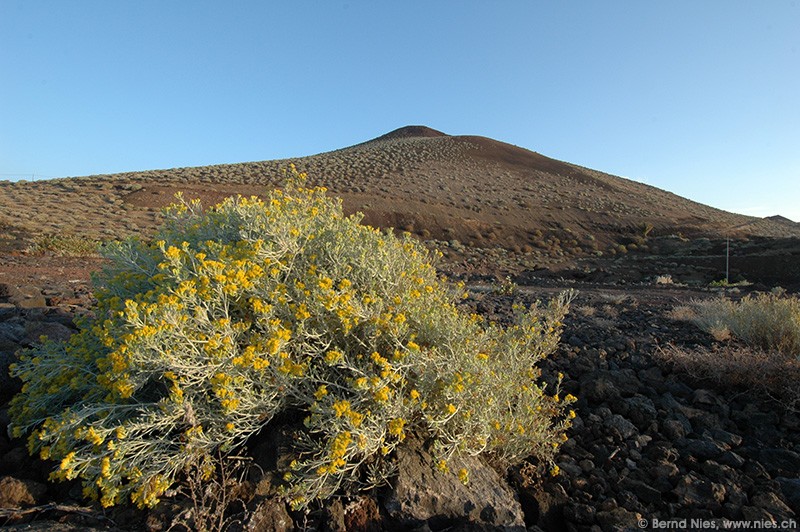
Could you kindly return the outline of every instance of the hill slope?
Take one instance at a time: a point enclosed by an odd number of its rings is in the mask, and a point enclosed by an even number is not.
[[[150,232],[158,223],[159,209],[170,202],[177,191],[209,203],[233,194],[260,194],[282,182],[282,170],[292,163],[309,174],[312,183],[327,186],[332,193],[343,198],[346,210],[364,212],[366,223],[408,230],[427,239],[456,240],[472,246],[573,254],[577,255],[633,241],[649,231],[651,235],[681,234],[688,237],[758,236],[773,237],[800,236],[800,225],[778,219],[762,219],[729,213],[693,202],[657,188],[557,160],[508,144],[480,136],[450,136],[424,126],[408,126],[355,146],[301,158],[14,183],[0,182],[0,228],[5,228],[5,234],[26,237],[46,233],[73,233],[98,239]]]

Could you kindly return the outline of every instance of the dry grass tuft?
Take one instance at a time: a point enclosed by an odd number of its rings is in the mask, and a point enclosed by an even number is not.
[[[727,326],[723,325],[713,325],[708,328],[708,332],[716,341],[721,342],[725,342],[731,339],[732,335],[730,330]]]
[[[693,321],[698,317],[697,313],[693,307],[686,305],[680,305],[675,307],[666,313],[666,317],[672,320],[677,321]]]
[[[773,352],[771,353],[745,346],[712,350],[704,348],[690,349],[670,345],[657,351],[657,356],[677,369],[699,379],[709,379],[719,386],[726,387],[750,389],[779,401],[792,409],[800,408],[800,391],[797,384],[800,380],[800,360]]]
[[[775,352],[788,357],[800,358],[800,300],[795,296],[787,296],[779,289],[771,293],[760,293],[754,296],[748,295],[737,302],[722,297],[711,300],[697,302],[693,305],[698,315],[693,321],[711,334],[722,334],[726,331],[754,348],[769,352]]]

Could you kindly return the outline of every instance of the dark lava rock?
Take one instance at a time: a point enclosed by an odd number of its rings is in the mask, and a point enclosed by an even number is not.
[[[6,320],[16,315],[18,311],[16,306],[11,303],[0,302],[0,320]]]
[[[25,329],[25,336],[21,342],[26,345],[31,345],[40,343],[43,336],[52,341],[61,342],[68,340],[76,331],[76,330],[57,322],[42,321],[26,322]]]
[[[637,527],[639,522],[642,518],[641,514],[619,507],[612,510],[598,512],[596,516],[596,520],[600,525],[603,532],[615,532],[624,529]]]
[[[789,507],[794,511],[796,515],[800,516],[800,478],[795,478],[777,477],[776,480],[779,484],[784,497]]]
[[[558,531],[566,529],[564,518],[564,509],[571,500],[561,484],[547,483],[542,488],[535,491],[522,490],[521,497],[526,523],[538,526],[545,530],[551,530]]]
[[[606,422],[607,427],[612,431],[612,434],[616,433],[621,440],[626,440],[637,434],[637,429],[635,425],[619,414],[613,414]]]
[[[1,322],[0,323],[0,350],[14,350],[18,349],[25,335],[25,322],[20,318],[14,317]]]
[[[743,519],[748,521],[759,522],[764,522],[775,521],[774,517],[767,511],[762,508],[751,506],[745,506],[741,508],[742,514]]]
[[[761,450],[758,455],[759,460],[770,474],[783,476],[790,475],[797,475],[800,470],[800,454],[791,450],[780,448],[767,448]]]
[[[0,350],[0,403],[6,403],[17,393],[22,390],[22,381],[9,375],[10,365],[16,363],[18,359],[14,351],[4,351]]]
[[[734,478],[736,472],[730,467],[711,460],[700,462],[700,469],[711,481],[721,481]]]
[[[41,291],[38,287],[31,285],[14,286],[12,285],[6,285],[8,292],[8,302],[13,304],[22,309],[27,309],[38,308],[47,306],[46,300]]]
[[[634,423],[639,430],[645,431],[653,421],[657,420],[658,412],[653,402],[650,398],[637,394],[632,397],[624,399],[623,401],[627,407],[627,411],[624,415]]]
[[[29,455],[24,446],[16,446],[12,448],[0,458],[0,474],[4,474],[17,475],[33,469],[33,460]]]
[[[662,424],[662,433],[671,441],[676,441],[685,437],[687,433],[687,430],[684,423],[676,419],[667,419]]]
[[[633,480],[625,478],[620,483],[620,487],[635,494],[637,498],[645,503],[651,503],[656,504],[661,502],[661,493],[656,489],[650,485],[642,481]]]
[[[594,523],[596,514],[596,509],[592,506],[586,504],[568,503],[564,509],[564,516],[566,520],[571,522],[585,525]]]
[[[768,491],[766,492],[756,493],[750,498],[751,505],[765,510],[771,514],[776,520],[784,520],[794,516],[794,513],[791,508],[784,503],[777,494]]]
[[[673,492],[678,499],[678,503],[682,506],[707,507],[713,503],[721,504],[724,500],[725,496],[725,489],[722,484],[709,482],[701,479],[692,474],[682,478],[678,482],[677,486]]]
[[[728,449],[740,446],[742,442],[742,438],[740,435],[731,433],[721,429],[712,429],[709,433],[709,437],[719,443],[727,447]]]
[[[325,520],[322,527],[322,532],[346,532],[345,515],[344,507],[341,500],[337,498],[330,501],[324,508],[325,516]]]
[[[736,469],[742,468],[745,463],[745,459],[737,453],[731,451],[727,451],[719,456],[716,460],[720,463],[732,467]]]
[[[611,401],[620,397],[619,391],[611,380],[604,378],[593,378],[581,384],[581,396],[594,403],[599,403]]]
[[[718,457],[728,449],[713,441],[687,438],[676,441],[676,446],[687,455],[692,456],[700,460],[714,459]]]

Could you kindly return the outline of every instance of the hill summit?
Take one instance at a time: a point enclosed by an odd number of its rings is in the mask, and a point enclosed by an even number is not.
[[[442,132],[423,125],[409,125],[397,129],[372,140],[374,141],[391,140],[391,139],[420,137],[425,138],[449,136]]]

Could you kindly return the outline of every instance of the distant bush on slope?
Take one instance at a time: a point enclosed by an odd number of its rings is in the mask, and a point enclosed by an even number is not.
[[[99,241],[82,236],[69,234],[41,234],[33,237],[32,241],[26,250],[27,253],[34,254],[44,254],[49,253],[58,256],[99,256],[99,247],[103,244]]]
[[[565,406],[575,398],[543,393],[535,363],[555,350],[570,297],[569,293],[517,315],[517,324],[505,330],[459,311],[454,304],[460,293],[440,280],[421,245],[359,224],[359,217],[344,217],[340,202],[327,198],[323,189],[304,189],[295,174],[284,192],[274,191],[267,200],[230,198],[204,213],[197,201],[172,206],[159,236],[151,243],[133,240],[104,249],[112,263],[100,278],[95,312],[68,343],[48,342],[23,353],[13,371],[25,384],[11,406],[14,435],[29,433],[29,450],[59,463],[54,479],[83,478],[84,494],[110,506],[129,498],[140,506],[151,506],[188,471],[200,467],[210,478],[217,453],[230,453],[282,413],[298,419],[295,459],[284,476],[286,495],[297,508],[341,489],[363,487],[367,470],[380,469],[412,430],[432,439],[442,471],[455,453],[487,453],[509,463],[531,456],[550,464],[573,415]],[[454,472],[466,483],[469,471]]]

